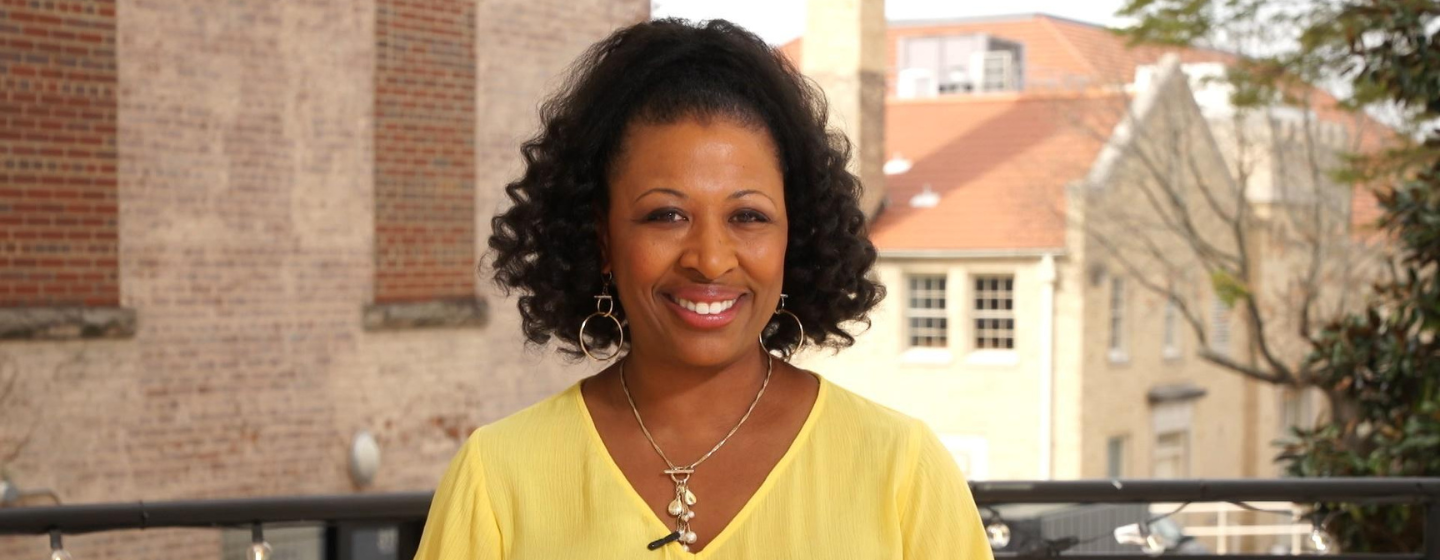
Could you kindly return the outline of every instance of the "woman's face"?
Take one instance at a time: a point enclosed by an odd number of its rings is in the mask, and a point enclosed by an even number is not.
[[[608,264],[628,320],[632,345],[648,355],[666,355],[688,366],[720,365],[756,348],[758,335],[773,315],[782,287],[788,229],[782,176],[773,142],[766,131],[718,117],[706,120],[685,119],[669,124],[631,124],[609,179],[610,208],[601,235]]]

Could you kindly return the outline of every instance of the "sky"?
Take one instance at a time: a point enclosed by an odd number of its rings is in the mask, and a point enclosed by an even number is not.
[[[886,17],[891,20],[974,17],[1039,12],[1092,23],[1112,26],[1122,24],[1114,15],[1125,0],[993,0],[987,1],[965,0],[887,0]],[[727,19],[751,30],[773,45],[780,45],[803,34],[807,0],[652,0],[652,17],[681,17],[689,19]]]

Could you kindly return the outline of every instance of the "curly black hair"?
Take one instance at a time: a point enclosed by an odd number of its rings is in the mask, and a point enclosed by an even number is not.
[[[579,356],[578,326],[596,310],[594,296],[602,290],[602,260],[598,230],[609,203],[607,178],[630,123],[665,124],[688,118],[722,117],[769,132],[781,163],[789,225],[784,271],[785,307],[799,318],[809,343],[836,349],[852,345],[855,337],[844,327],[855,322],[868,326],[867,314],[884,296],[884,288],[869,276],[877,254],[867,235],[865,217],[859,206],[860,180],[845,168],[852,147],[843,134],[828,130],[824,95],[779,54],[751,32],[722,19],[699,23],[667,18],[625,27],[590,48],[572,67],[566,85],[540,107],[541,131],[520,147],[525,165],[523,176],[505,187],[513,206],[493,218],[489,243],[495,282],[508,294],[518,291],[524,333],[531,344],[542,345],[557,337],[562,353]],[[774,320],[763,334],[765,348],[788,355],[802,342],[793,320]],[[619,334],[610,321],[592,321],[585,334],[587,348],[613,347]]]

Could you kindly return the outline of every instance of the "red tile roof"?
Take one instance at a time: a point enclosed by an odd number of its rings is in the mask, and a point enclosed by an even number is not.
[[[1124,100],[1117,96],[1087,96],[985,95],[890,101],[886,124],[887,154],[902,156],[913,163],[909,172],[887,177],[889,205],[872,225],[872,239],[881,250],[974,250],[1064,248],[1064,186],[1085,176],[1124,109]],[[912,207],[911,200],[928,188],[940,199],[934,207]],[[1074,121],[1076,115],[1083,115],[1087,122]]]
[[[925,22],[892,22],[887,32],[891,95],[900,37],[981,33],[1024,44],[1025,94],[984,94],[915,99],[887,98],[885,157],[900,155],[914,163],[909,172],[887,178],[889,205],[872,226],[872,239],[881,250],[1002,250],[1064,247],[1064,187],[1085,176],[1121,113],[1119,96],[1076,93],[1088,88],[1132,82],[1137,66],[1156,63],[1166,52],[1178,52],[1183,62],[1229,61],[1233,56],[1219,51],[1165,49],[1156,47],[1128,48],[1124,39],[1104,27],[1040,14],[998,18]],[[1376,214],[1372,195],[1357,188],[1353,215],[1357,223]],[[933,208],[913,208],[909,202],[927,186],[940,197]],[[777,49],[800,67],[804,43],[798,38]],[[1083,117],[1089,121],[1078,126],[1073,120]]]
[[[1073,89],[1078,86],[1126,83],[1132,80],[1136,66],[1153,63],[1171,49],[1144,48],[1127,49],[1123,39],[1108,29],[1094,25],[1041,14],[1030,14],[1021,16],[926,22],[892,22],[887,29],[888,69],[897,68],[897,52],[900,38],[938,35],[985,34],[1024,44],[1026,89]],[[803,51],[803,39],[796,39],[781,46],[777,49],[799,67]],[[1190,51],[1181,55],[1184,62],[1226,59],[1227,54],[1205,51]]]
[[[887,99],[885,155],[901,155],[914,163],[909,172],[887,178],[889,205],[871,226],[872,239],[881,250],[994,250],[1064,248],[1064,185],[1085,176],[1123,109],[1119,96],[1094,97],[1073,93],[1088,86],[1130,82],[1137,62],[1124,53],[1124,41],[1103,28],[1040,15],[1013,18],[891,25],[887,30],[890,69],[897,67],[896,53],[901,37],[949,34],[983,33],[1024,44],[1026,93],[950,96],[922,99]],[[933,208],[912,208],[910,200],[928,186],[940,199]],[[804,45],[800,38],[778,48],[799,67]],[[1091,121],[1079,127],[1066,115],[1087,114]]]

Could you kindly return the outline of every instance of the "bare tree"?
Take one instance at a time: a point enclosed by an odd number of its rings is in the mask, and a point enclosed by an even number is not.
[[[1312,87],[1298,87],[1281,102],[1233,103],[1202,108],[1194,99],[1196,89],[1213,98],[1234,99],[1238,88],[1222,64],[1210,64],[1211,76],[1192,76],[1159,70],[1148,87],[1158,92],[1116,91],[1112,104],[1117,127],[1101,127],[1070,117],[1071,124],[1102,143],[1115,168],[1101,183],[1080,188],[1075,223],[1121,277],[1171,303],[1201,343],[1197,355],[1215,365],[1263,382],[1298,388],[1314,385],[1304,357],[1321,325],[1355,303],[1351,294],[1374,278],[1375,248],[1351,227],[1352,186],[1334,179],[1345,153],[1359,150],[1369,127],[1365,117],[1339,112],[1330,98]],[[1244,354],[1231,352],[1235,344],[1215,339],[1216,332],[1227,332],[1232,310],[1241,317]]]

